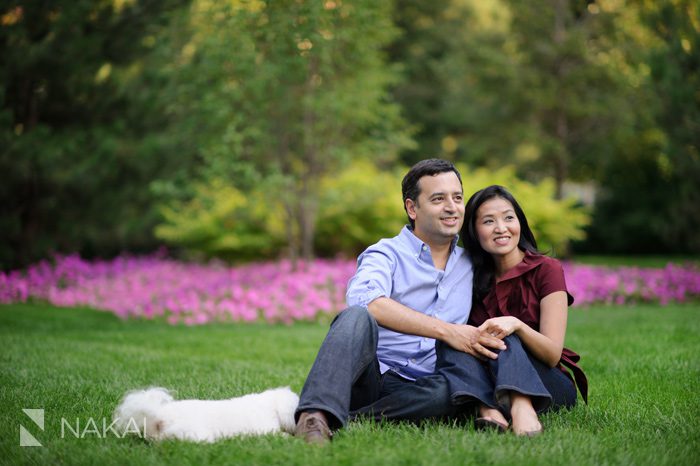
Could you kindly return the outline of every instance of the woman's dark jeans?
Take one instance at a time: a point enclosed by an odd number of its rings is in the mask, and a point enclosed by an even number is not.
[[[550,368],[530,354],[523,346],[517,335],[510,335],[504,339],[507,349],[502,351],[494,350],[499,356],[494,360],[482,361],[466,353],[454,350],[441,342],[436,343],[437,359],[437,372],[447,378],[452,401],[456,404],[480,402],[487,406],[500,409],[508,418],[510,410],[510,392],[514,391],[531,397],[533,405],[538,414],[547,410],[574,406],[576,402],[576,390],[572,381],[559,368]]]

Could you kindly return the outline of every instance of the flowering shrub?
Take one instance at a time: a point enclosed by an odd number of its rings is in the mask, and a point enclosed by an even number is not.
[[[645,302],[657,302],[663,305],[673,302],[682,302],[700,297],[700,269],[691,265],[679,265],[669,264],[664,268],[614,267],[615,268],[564,263],[565,276],[570,293],[575,297],[574,305],[583,306],[597,303],[612,304],[623,304]]]
[[[166,318],[168,322],[192,325],[216,321],[263,321],[288,323],[298,320],[314,320],[320,315],[332,315],[344,308],[346,283],[355,271],[355,260],[318,260],[299,263],[295,271],[289,261],[267,262],[231,267],[216,262],[202,265],[179,262],[156,255],[148,257],[122,257],[109,261],[87,262],[76,256],[57,257],[53,263],[44,261],[32,266],[26,271],[0,272],[0,303],[24,302],[31,298],[46,301],[58,307],[84,306],[112,312],[121,317]],[[680,302],[700,297],[700,268],[668,264],[664,269],[610,268],[564,263],[568,287],[576,300],[575,307],[597,303],[620,304],[643,302]]]

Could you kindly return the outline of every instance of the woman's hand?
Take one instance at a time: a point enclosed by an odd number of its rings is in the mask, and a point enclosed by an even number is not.
[[[502,316],[488,319],[478,327],[482,334],[502,339],[512,334],[516,333],[527,350],[538,359],[550,367],[555,367],[560,360],[566,331],[568,302],[566,291],[559,291],[549,294],[540,300],[540,320],[539,331],[530,327],[520,320],[512,316]]]
[[[520,330],[524,324],[522,321],[515,317],[511,316],[501,316],[488,319],[477,328],[482,332],[499,339],[502,339]]]

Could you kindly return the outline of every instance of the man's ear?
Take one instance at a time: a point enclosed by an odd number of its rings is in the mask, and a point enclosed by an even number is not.
[[[415,210],[417,205],[418,204],[411,199],[409,198],[405,200],[405,208],[408,215],[410,219],[415,220],[417,215]]]

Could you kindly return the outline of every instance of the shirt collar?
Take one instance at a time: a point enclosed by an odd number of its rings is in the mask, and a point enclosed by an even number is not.
[[[413,251],[417,254],[421,254],[422,251],[427,250],[428,245],[425,243],[413,233],[413,228],[409,225],[405,225],[401,231],[400,235],[403,239],[407,241]],[[459,235],[456,235],[452,241],[450,247],[450,254],[454,253],[459,239]]]
[[[522,261],[503,275],[501,278],[496,280],[497,283],[512,279],[520,276],[541,265],[546,260],[546,256],[539,254],[535,254],[529,251],[525,251],[525,255]]]

